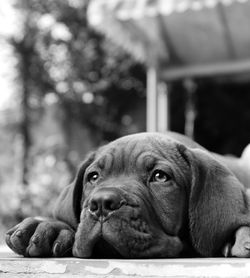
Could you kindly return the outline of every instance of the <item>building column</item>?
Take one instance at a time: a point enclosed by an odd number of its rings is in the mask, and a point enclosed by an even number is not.
[[[159,83],[158,78],[157,69],[154,67],[149,67],[147,70],[147,132],[164,132],[168,129],[169,117],[168,100],[168,96],[167,85],[163,82]]]
[[[166,132],[169,128],[169,102],[168,97],[169,97],[167,84],[164,82],[162,82],[158,84],[158,104],[157,119],[158,117],[157,126],[157,131],[162,132]]]
[[[158,100],[157,102],[158,96],[158,81],[157,70],[154,66],[149,66],[147,70],[147,101],[146,114],[147,112],[146,119],[146,128],[147,132],[156,132],[157,130],[157,120]]]
[[[188,79],[184,80],[184,85],[186,92],[186,100],[185,119],[185,135],[186,135],[191,138],[194,139],[194,125],[196,116],[196,112],[195,108],[194,99],[196,88],[196,84],[191,79]]]

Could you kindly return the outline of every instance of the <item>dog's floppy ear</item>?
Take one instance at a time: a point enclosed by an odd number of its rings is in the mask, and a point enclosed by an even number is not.
[[[74,228],[76,228],[79,222],[80,215],[81,209],[81,202],[83,186],[83,179],[86,168],[94,161],[95,156],[95,152],[93,152],[87,156],[87,157],[82,163],[78,170],[77,174],[73,182],[64,189],[60,195],[56,203],[53,215],[57,219],[67,223]]]
[[[229,238],[232,237],[237,228],[241,226],[250,224],[250,216],[248,208],[248,202],[244,186],[239,181],[229,169],[204,150],[196,149],[185,149],[186,161],[189,163],[191,170],[190,184],[188,189],[189,207],[188,211],[189,219],[189,227],[192,244],[195,249],[200,255],[208,257],[221,255],[222,247]]]

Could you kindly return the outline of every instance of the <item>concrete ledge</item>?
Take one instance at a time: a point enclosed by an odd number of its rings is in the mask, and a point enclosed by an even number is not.
[[[187,278],[194,277],[250,277],[250,259],[223,259],[219,258],[199,259],[174,259],[152,260],[100,260],[69,258],[54,259],[48,258],[41,259],[27,258],[20,257],[10,252],[2,252],[0,255],[0,278],[11,277],[25,277],[27,278],[34,277],[38,278],[43,277],[96,277],[121,277],[119,278],[128,277],[187,277]]]

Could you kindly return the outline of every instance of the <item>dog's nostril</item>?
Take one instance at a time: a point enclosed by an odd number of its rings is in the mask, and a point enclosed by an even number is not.
[[[118,209],[118,207],[116,203],[115,204],[114,200],[104,200],[103,204],[103,208],[107,210],[112,211]]]
[[[102,216],[100,215],[106,216],[111,213],[111,212],[119,209],[123,203],[122,200],[121,196],[117,193],[110,190],[98,190],[94,195],[90,201],[89,206],[89,210],[93,213],[98,216]]]
[[[95,200],[91,200],[89,207],[89,208],[91,212],[95,212],[98,211],[98,207],[99,207],[97,202]]]

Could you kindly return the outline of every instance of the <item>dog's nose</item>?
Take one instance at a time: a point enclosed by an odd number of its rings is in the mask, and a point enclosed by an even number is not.
[[[91,213],[98,217],[102,216],[106,217],[112,212],[119,209],[124,203],[123,199],[119,193],[112,190],[106,189],[104,188],[103,190],[99,190],[94,194],[89,203],[89,209]]]

